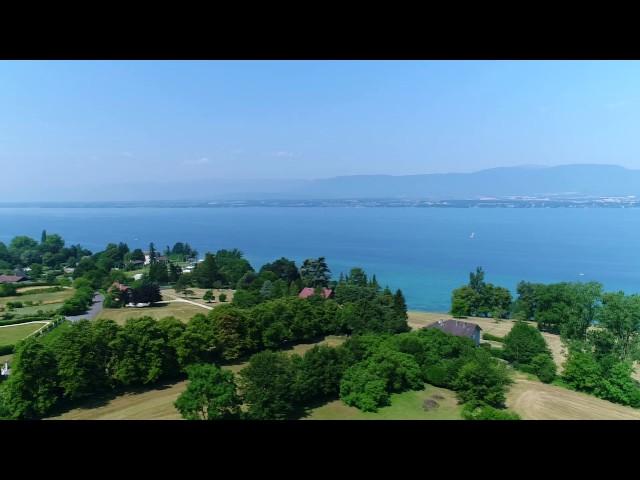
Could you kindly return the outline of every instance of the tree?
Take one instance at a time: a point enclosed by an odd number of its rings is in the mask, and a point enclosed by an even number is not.
[[[11,413],[11,417],[17,419],[35,419],[43,417],[50,412],[57,402],[59,393],[58,385],[57,364],[54,354],[44,345],[35,339],[31,338],[24,341],[17,349],[14,357],[11,374],[5,385],[6,404]]]
[[[556,378],[556,365],[549,353],[539,353],[532,358],[530,363],[533,372],[543,383],[550,383]]]
[[[285,280],[288,284],[299,279],[299,274],[298,269],[294,261],[282,257],[274,262],[263,265],[259,272],[262,273],[268,271],[275,273],[279,279]]]
[[[212,290],[208,290],[204,293],[203,297],[203,301],[204,299],[207,303],[211,303],[215,298],[215,297],[213,294]]]
[[[44,244],[46,240],[47,236],[46,230],[43,230],[41,236],[41,244]]]
[[[225,371],[214,365],[208,364],[196,364],[187,368],[189,382],[186,389],[175,402],[175,406],[184,418],[190,420],[207,420],[236,419],[240,417],[241,398],[237,395],[233,372]]]
[[[72,324],[58,336],[51,346],[57,362],[57,372],[59,379],[59,386],[63,389],[65,397],[74,400],[103,391],[110,387],[110,380],[107,374],[107,365],[110,358],[104,355],[104,351],[99,344],[104,340],[96,336],[91,322],[86,319]]]
[[[314,288],[321,287],[328,287],[328,283],[330,279],[330,271],[324,257],[320,257],[316,259],[306,259],[300,269],[300,276],[305,286]]]
[[[602,380],[602,370],[592,353],[580,350],[578,347],[570,348],[570,352],[563,371],[563,380],[578,390],[592,393],[596,391],[600,385]]]
[[[469,283],[469,287],[477,293],[481,294],[485,286],[484,277],[484,272],[482,267],[477,267],[475,273],[471,272],[469,276],[470,278]]]
[[[539,354],[550,354],[544,338],[538,330],[524,322],[518,320],[514,325],[510,331],[504,338],[504,343],[503,358],[516,364],[530,364],[533,358]]]
[[[126,321],[124,327],[118,332],[113,344],[115,356],[114,361],[115,365],[114,372],[114,377],[125,386],[154,383],[166,373],[163,368],[166,363],[167,350],[169,346],[164,334],[156,320],[150,317],[131,318]]]
[[[154,303],[162,300],[159,285],[146,276],[143,277],[143,278],[133,283],[131,289],[131,295],[133,303]]]
[[[216,251],[215,258],[215,262],[218,268],[221,281],[228,285],[235,285],[245,273],[254,271],[249,262],[244,258],[242,253],[239,249],[227,250],[222,250]]]
[[[606,293],[603,297],[602,308],[599,317],[599,323],[615,337],[615,351],[622,360],[628,360],[637,349],[638,342],[640,337],[640,295],[626,295],[622,292],[615,293]]]
[[[248,416],[252,419],[273,419],[277,420],[290,418],[296,408],[295,393],[291,387],[296,379],[291,359],[284,353],[280,352],[263,351],[252,356],[247,367],[240,371],[240,389],[243,400],[248,406]]]
[[[509,377],[504,365],[499,363],[486,352],[482,348],[474,351],[473,357],[460,368],[454,384],[458,396],[462,402],[472,402],[489,405],[498,408],[502,407],[506,399],[505,394],[506,386],[512,382]]]
[[[150,264],[154,264],[156,261],[156,252],[153,241],[151,242],[149,246],[149,262]]]
[[[195,282],[199,288],[212,288],[215,281],[221,279],[215,255],[208,253],[205,256],[204,260],[197,265],[192,275]]]
[[[220,293],[218,297],[220,302],[222,303],[226,302],[227,298],[227,295],[223,292],[224,293]]]

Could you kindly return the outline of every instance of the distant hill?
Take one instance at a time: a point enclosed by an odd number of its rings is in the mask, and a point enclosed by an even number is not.
[[[400,176],[374,175],[338,177],[312,181],[302,186],[283,193],[304,198],[414,198],[451,199],[468,199],[486,196],[533,196],[552,195],[617,196],[640,195],[640,170],[630,170],[622,167],[609,165],[565,165],[553,167],[541,167],[537,166],[496,168],[470,173],[432,174]]]
[[[595,197],[640,195],[640,170],[633,170],[611,165],[576,164],[552,167],[528,166],[494,168],[471,173],[452,173],[396,176],[386,175],[365,175],[345,176],[314,180],[263,180],[251,179],[239,180],[219,179],[177,180],[161,182],[127,181],[109,185],[99,183],[82,185],[73,188],[45,190],[25,185],[14,195],[0,195],[0,202],[19,201],[156,201],[277,200],[385,199],[464,200],[475,200],[486,197],[531,196],[588,196]]]

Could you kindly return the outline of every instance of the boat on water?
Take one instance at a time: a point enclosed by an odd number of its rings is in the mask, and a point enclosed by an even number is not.
[[[475,232],[472,232],[469,238],[472,239],[476,238],[475,237]]]

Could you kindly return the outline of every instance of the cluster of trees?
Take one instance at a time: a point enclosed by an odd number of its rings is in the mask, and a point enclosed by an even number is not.
[[[9,408],[11,418],[37,418],[50,414],[59,402],[77,400],[109,389],[147,384],[182,374],[190,365],[215,362],[222,363],[238,359],[244,355],[267,349],[278,349],[288,343],[313,340],[323,335],[348,333],[353,334],[372,332],[395,333],[408,330],[406,322],[406,310],[399,313],[394,322],[375,317],[357,318],[358,312],[338,305],[336,301],[318,296],[308,299],[289,297],[274,299],[249,308],[242,308],[232,305],[223,305],[213,310],[207,315],[197,314],[186,325],[172,318],[156,321],[147,317],[128,320],[122,327],[109,320],[83,321],[71,324],[60,332],[54,342],[45,342],[40,339],[30,339],[18,345],[10,379],[1,386],[0,398],[6,398],[5,408]],[[84,279],[75,281],[79,291],[92,292],[90,283]],[[396,313],[398,306],[390,295],[386,307],[390,313]],[[310,382],[306,388],[311,390],[316,387]]]
[[[80,315],[87,311],[93,303],[94,291],[89,281],[81,277],[74,282],[75,291],[72,297],[66,300],[58,310],[59,314],[67,316],[74,315]]]
[[[585,339],[589,327],[596,321],[599,309],[602,303],[603,289],[601,284],[595,282],[583,283],[564,283],[547,284],[520,282],[517,287],[518,298],[514,306],[515,314],[519,319],[535,321],[541,330],[559,334],[565,338],[572,339]]]
[[[151,280],[146,274],[140,280],[134,281],[132,285],[125,291],[121,291],[116,285],[112,285],[108,290],[105,296],[104,305],[107,308],[120,308],[130,303],[154,303],[162,300],[160,289],[158,283]]]
[[[67,323],[54,340],[47,342],[40,338],[30,338],[18,344],[12,366],[12,373],[8,380],[0,385],[0,411],[4,411],[7,418],[24,419],[40,418],[49,414],[62,403],[78,400],[116,388],[150,384],[164,378],[175,378],[180,372],[175,343],[185,329],[185,325],[174,318],[166,318],[159,321],[148,317],[127,320],[123,327],[110,320],[82,321],[71,324]]]
[[[176,402],[176,406],[185,418],[196,419],[243,418],[258,419],[276,419],[299,418],[310,406],[339,397],[346,403],[366,411],[374,411],[387,404],[391,393],[423,388],[425,381],[455,389],[461,401],[468,405],[469,415],[475,418],[518,418],[503,411],[506,388],[510,381],[504,367],[483,349],[476,349],[469,339],[451,336],[434,328],[400,335],[370,334],[352,337],[339,347],[316,346],[302,356],[270,351],[263,351],[252,356],[247,367],[240,371],[237,384],[233,376],[223,373],[215,366],[201,365],[190,371],[188,388]],[[240,410],[241,403],[247,406],[246,413]]]
[[[482,268],[478,267],[475,272],[470,272],[470,280],[468,284],[452,291],[451,314],[458,317],[471,316],[502,318],[507,318],[510,316],[512,299],[510,291],[508,289],[484,282],[484,272]]]
[[[17,236],[12,239],[8,246],[0,241],[0,272],[10,273],[15,268],[31,267],[32,271],[32,276],[37,277],[42,274],[44,268],[58,270],[66,266],[73,266],[84,257],[92,253],[78,245],[65,247],[65,243],[61,236],[56,234],[48,234],[43,230],[40,242],[28,236]]]
[[[187,287],[194,286],[201,288],[218,288],[229,287],[233,288],[246,273],[254,271],[251,265],[244,257],[242,252],[237,249],[229,250],[219,250],[214,254],[210,253],[206,253],[203,261],[197,264],[193,272],[180,275],[177,281],[177,287],[183,289]]]
[[[184,261],[196,259],[199,253],[188,244],[190,243],[176,242],[171,249],[167,246],[164,252],[166,256],[172,260],[177,261]]]
[[[501,357],[512,363],[515,368],[535,374],[542,382],[549,383],[555,379],[556,375],[556,366],[551,353],[540,331],[534,327],[522,321],[517,321],[509,333],[503,339],[504,347]]]

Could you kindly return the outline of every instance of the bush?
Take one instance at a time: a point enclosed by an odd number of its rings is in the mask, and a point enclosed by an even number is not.
[[[13,354],[15,349],[15,345],[0,345],[0,355],[4,355]]]
[[[532,360],[530,365],[532,371],[542,382],[547,383],[551,383],[555,379],[556,375],[556,366],[551,356],[552,355],[542,353],[535,356]]]
[[[223,303],[226,302],[227,298],[227,295],[224,293],[220,293],[218,297],[219,301]]]
[[[520,420],[520,416],[516,413],[508,410],[497,409],[488,405],[474,404],[466,404],[462,410],[462,415],[464,419],[469,420]]]

